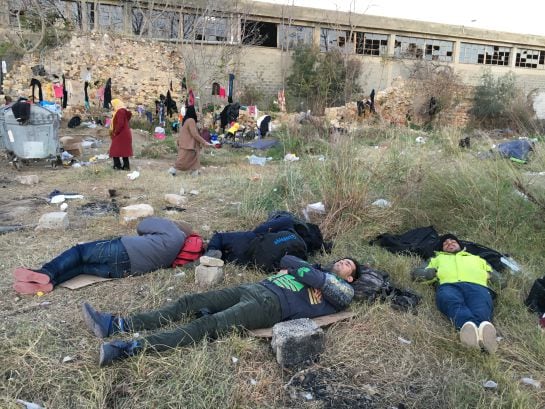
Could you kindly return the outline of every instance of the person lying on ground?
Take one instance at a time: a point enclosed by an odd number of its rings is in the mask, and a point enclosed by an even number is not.
[[[21,294],[34,294],[38,292],[46,293],[52,291],[53,287],[81,274],[86,274],[108,278],[121,278],[131,275],[141,275],[161,268],[170,267],[178,254],[186,238],[192,231],[191,226],[186,223],[155,217],[150,217],[143,220],[138,224],[136,229],[138,236],[124,236],[112,239],[94,241],[75,245],[50,261],[44,264],[41,268],[34,270],[23,267],[16,268],[13,273],[15,280],[13,287],[15,291]]]
[[[209,241],[205,255],[210,257],[219,258],[226,262],[230,262],[240,265],[247,265],[254,264],[266,271],[275,271],[279,266],[281,258],[285,255],[293,255],[305,260],[312,253],[316,250],[316,242],[311,239],[318,235],[319,247],[324,244],[318,227],[306,223],[306,230],[314,232],[314,236],[305,239],[297,233],[296,220],[291,214],[283,212],[287,215],[271,218],[250,231],[222,232],[214,234]]]
[[[294,256],[286,256],[282,258],[280,272],[262,281],[208,292],[184,295],[175,301],[157,310],[135,314],[124,317],[110,313],[97,312],[89,303],[83,303],[82,312],[87,326],[99,339],[118,334],[138,332],[144,330],[154,330],[180,320],[187,314],[201,313],[200,317],[169,331],[159,332],[134,340],[125,341],[119,340],[103,343],[100,349],[99,365],[103,366],[148,350],[162,351],[171,348],[190,345],[197,343],[206,337],[216,338],[232,329],[244,329],[249,330],[270,327],[279,322],[299,318],[311,318],[331,314],[345,309],[352,301],[354,290],[350,284],[360,276],[360,264],[352,258],[343,258],[334,263],[330,272],[321,270]]]
[[[454,323],[456,329],[460,331],[460,342],[466,346],[473,348],[483,348],[490,353],[494,353],[497,349],[496,329],[492,323],[493,309],[492,291],[488,286],[488,281],[493,271],[492,267],[481,257],[468,253],[462,248],[458,239],[453,234],[447,234],[440,237],[439,244],[434,255],[425,266],[415,269],[411,274],[414,279],[427,280],[438,284],[436,291],[436,302],[438,309]]]

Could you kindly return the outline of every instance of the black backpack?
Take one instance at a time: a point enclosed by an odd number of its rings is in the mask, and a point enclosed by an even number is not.
[[[390,282],[388,273],[370,268],[369,266],[364,266],[358,279],[351,284],[354,289],[354,300],[367,302],[384,301],[389,300],[392,308],[398,310],[405,312],[410,311],[416,314],[416,306],[421,302],[421,296],[409,290],[398,288]]]
[[[315,224],[304,221],[288,211],[274,211],[269,214],[267,221],[270,221],[282,217],[290,217],[294,225],[294,230],[304,241],[307,247],[308,256],[322,250],[330,251],[333,244],[324,242],[322,234],[319,227]]]
[[[307,247],[303,239],[297,233],[290,231],[281,231],[279,232],[260,234],[254,239],[250,243],[247,254],[250,262],[255,264],[259,268],[268,272],[275,271],[280,267],[280,261],[283,256],[288,255],[292,255],[304,260],[307,260]]]
[[[76,115],[69,120],[68,125],[67,123],[68,128],[74,128],[78,127],[81,123],[81,117]]]
[[[528,296],[525,301],[525,305],[529,308],[530,311],[535,312],[542,314],[545,313],[545,277],[535,279]]]

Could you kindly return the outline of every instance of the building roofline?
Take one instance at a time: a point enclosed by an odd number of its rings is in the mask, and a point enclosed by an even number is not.
[[[274,17],[279,18],[291,18],[294,24],[319,23],[346,28],[352,27],[358,31],[362,29],[368,30],[391,31],[403,33],[411,33],[417,36],[430,36],[455,37],[461,40],[490,42],[539,47],[545,49],[545,36],[498,31],[464,26],[387,17],[368,14],[361,14],[349,12],[288,5],[281,5],[270,3],[247,1],[252,6],[250,14],[257,17],[266,18]]]

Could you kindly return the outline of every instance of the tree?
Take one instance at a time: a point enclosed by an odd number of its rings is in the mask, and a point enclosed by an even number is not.
[[[343,105],[361,91],[358,81],[361,74],[362,65],[359,60],[347,57],[342,51],[336,49],[323,53],[311,46],[304,45],[296,48],[293,55],[292,73],[288,76],[287,81],[290,97],[290,105],[297,110],[308,109],[320,115],[326,107]]]

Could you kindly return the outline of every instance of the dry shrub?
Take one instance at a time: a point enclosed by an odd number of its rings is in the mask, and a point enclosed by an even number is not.
[[[417,60],[410,69],[409,79],[407,82],[407,87],[410,91],[413,97],[412,102],[412,120],[420,124],[425,124],[445,125],[450,121],[450,117],[449,113],[464,99],[464,94],[468,93],[467,87],[463,86],[459,77],[450,66],[432,61]],[[436,108],[430,111],[430,101],[433,96],[436,102]]]

